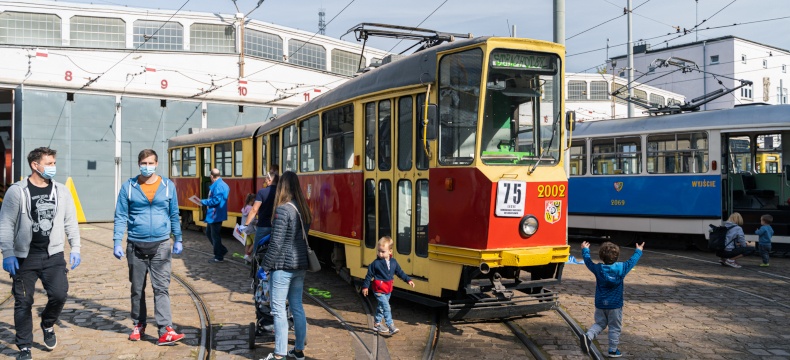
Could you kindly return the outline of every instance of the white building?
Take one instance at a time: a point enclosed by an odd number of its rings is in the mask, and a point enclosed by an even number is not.
[[[657,59],[679,58],[692,61],[705,73],[697,72],[683,73],[679,71],[666,76],[669,71],[678,70],[675,66],[657,68],[654,72],[642,77],[640,81],[655,87],[682,94],[690,99],[698,97],[718,89],[731,89],[739,85],[741,79],[752,81],[753,85],[736,90],[733,94],[721,97],[703,106],[703,110],[731,108],[735,105],[755,103],[786,104],[790,78],[787,73],[787,67],[790,63],[790,51],[732,36],[716,38],[663,48],[651,48],[645,45],[634,46],[634,62],[635,78],[650,71],[650,64]],[[612,59],[620,76],[625,76],[626,56],[619,56]]]
[[[384,57],[385,52],[367,47],[360,61],[361,45],[303,31],[254,20],[245,21],[243,39],[240,22],[234,15],[160,10],[50,1],[17,0],[0,2],[0,136],[4,147],[2,185],[30,174],[25,155],[34,148],[46,145],[58,150],[58,182],[72,177],[81,197],[82,205],[88,221],[111,220],[118,184],[136,174],[137,153],[144,148],[154,148],[159,154],[161,164],[168,164],[167,141],[170,137],[187,134],[190,128],[217,128],[264,121],[339,85],[353,76],[361,62],[363,67]]]
[[[627,102],[616,97],[611,96],[610,93],[621,88],[628,83],[626,79],[608,74],[568,73],[566,77],[566,111],[576,111],[577,121],[587,121],[627,117]],[[662,106],[685,101],[684,95],[634,82],[636,87],[634,97],[656,106]],[[634,117],[647,116],[646,109],[635,106]],[[623,98],[627,97],[627,93],[618,95]]]

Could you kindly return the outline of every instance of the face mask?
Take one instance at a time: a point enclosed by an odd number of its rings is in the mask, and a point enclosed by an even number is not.
[[[36,170],[43,178],[48,180],[53,179],[56,174],[56,166],[52,165],[54,166],[43,166],[44,170],[43,172],[42,172],[37,169]]]
[[[140,171],[143,176],[148,177],[154,174],[156,169],[156,166],[152,165],[141,165],[140,167]]]

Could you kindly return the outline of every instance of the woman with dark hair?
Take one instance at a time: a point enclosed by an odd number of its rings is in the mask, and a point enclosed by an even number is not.
[[[312,218],[311,213],[301,189],[297,175],[293,172],[287,171],[281,176],[274,198],[274,213],[272,219],[272,233],[268,250],[263,261],[263,268],[270,273],[271,299],[272,314],[274,318],[275,344],[275,351],[267,356],[265,360],[279,359],[289,356],[300,360],[304,359],[304,346],[306,335],[306,320],[302,302],[302,294],[305,274],[308,267],[307,241],[306,237]],[[288,340],[288,324],[286,308],[287,299],[294,321],[295,343],[291,350],[287,350]]]

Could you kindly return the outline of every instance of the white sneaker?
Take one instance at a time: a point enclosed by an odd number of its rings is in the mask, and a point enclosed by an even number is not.
[[[728,258],[725,262],[725,265],[735,268],[741,268],[742,266],[738,264],[735,260],[729,259]]]

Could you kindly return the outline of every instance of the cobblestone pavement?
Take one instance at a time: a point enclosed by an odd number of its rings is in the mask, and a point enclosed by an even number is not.
[[[759,259],[754,256],[743,260],[741,269],[722,267],[712,255],[700,252],[669,250],[652,251],[649,244],[639,264],[626,279],[624,324],[620,347],[626,358],[652,359],[790,359],[790,329],[787,325],[790,308],[790,258],[773,259],[769,268],[758,267]],[[195,359],[198,350],[200,323],[193,301],[183,287],[174,281],[170,288],[175,326],[187,335],[187,339],[174,347],[156,347],[154,335],[136,344],[126,340],[130,329],[127,269],[126,262],[113,259],[110,249],[95,242],[111,247],[111,224],[83,224],[83,264],[70,274],[70,296],[57,328],[59,345],[52,353],[43,349],[40,329],[35,331],[34,357],[52,359]],[[248,326],[255,318],[247,269],[229,261],[219,264],[209,264],[211,247],[202,232],[188,230],[184,232],[185,252],[173,260],[173,271],[183,277],[206,301],[214,328],[214,359],[260,359],[273,350],[272,336],[260,337],[254,350],[248,348]],[[441,323],[436,358],[530,359],[529,353],[504,324],[496,322],[450,322]],[[327,311],[305,296],[304,301],[308,319],[307,357],[317,359],[352,359],[359,356],[359,347],[347,329]],[[360,297],[352,286],[344,282],[329,269],[307,275],[305,290],[329,305],[370,345],[374,340]],[[401,333],[384,339],[392,359],[422,358],[432,318],[432,310],[403,300],[392,298],[393,317]],[[554,359],[583,359],[576,337],[556,311],[514,320],[542,350],[547,357]],[[557,287],[562,305],[585,329],[591,324],[594,306],[594,278],[584,265],[565,266],[562,286]],[[12,357],[16,350],[13,344],[13,301],[0,308],[0,359]],[[33,316],[36,324],[46,298],[39,284]],[[241,244],[225,233],[224,241],[231,254],[244,252]],[[0,302],[10,295],[10,280],[4,276],[0,278]],[[595,340],[600,350],[607,351],[607,334],[606,330]],[[572,242],[572,254],[581,259],[579,243]],[[624,247],[620,260],[624,260],[634,252]],[[597,259],[597,246],[593,244],[593,258]],[[149,284],[148,299],[153,302]]]
[[[769,268],[759,267],[759,256],[738,259],[743,266],[739,269],[721,266],[714,255],[697,251],[651,250],[649,242],[639,263],[626,278],[624,316],[620,347],[625,357],[644,359],[790,359],[790,328],[788,324],[790,309],[790,258],[773,258]],[[584,265],[566,265],[562,284],[560,288],[562,305],[585,329],[593,323],[595,279]],[[600,349],[604,353],[608,349],[607,330],[596,339]],[[621,262],[633,255],[633,248],[623,248],[620,257]],[[581,260],[579,242],[572,242],[572,254]],[[591,247],[593,260],[597,261],[597,243]],[[545,350],[547,344],[538,342]],[[567,346],[560,340],[559,346]]]

